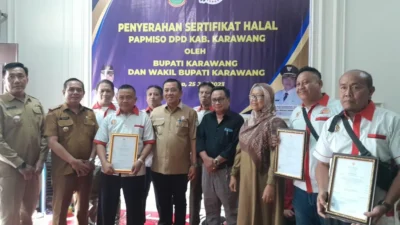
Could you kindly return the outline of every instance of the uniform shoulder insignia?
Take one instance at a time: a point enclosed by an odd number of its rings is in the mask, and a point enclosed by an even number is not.
[[[49,108],[49,112],[59,109],[63,106],[61,105],[51,108]]]
[[[85,106],[82,107],[86,110],[92,111],[94,110]]]
[[[30,95],[28,95],[28,97],[33,99],[38,100],[38,99]]]

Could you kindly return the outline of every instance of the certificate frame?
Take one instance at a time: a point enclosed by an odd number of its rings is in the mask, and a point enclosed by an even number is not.
[[[333,196],[332,192],[334,191],[335,177],[336,174],[338,161],[342,159],[347,159],[351,160],[358,161],[368,162],[372,164],[372,168],[370,177],[369,181],[368,194],[368,204],[366,208],[366,212],[372,210],[374,206],[374,201],[375,195],[377,174],[378,170],[379,162],[376,157],[372,157],[353,155],[334,153],[332,159],[331,169],[331,173],[329,179],[328,198],[327,202],[326,213],[328,217],[336,219],[343,220],[347,222],[365,224],[369,225],[372,223],[372,219],[368,217],[365,219],[358,218],[350,215],[337,212],[332,210],[332,196]]]
[[[279,138],[281,133],[286,133],[299,135],[303,136],[302,139],[303,143],[302,148],[302,150],[300,154],[301,156],[299,160],[301,160],[301,166],[300,170],[298,174],[290,174],[286,172],[279,170],[278,166],[279,164],[280,144],[275,147],[276,155],[274,161],[274,175],[295,180],[300,180],[300,181],[304,180],[304,161],[306,153],[306,141],[307,133],[305,130],[291,129],[287,129],[279,128],[277,131],[277,135]]]
[[[109,150],[108,159],[109,163],[113,164],[113,158],[115,158],[114,155],[116,152],[114,148],[115,140],[116,137],[122,137],[126,138],[131,139],[134,141],[135,141],[135,149],[133,150],[132,159],[132,165],[129,166],[129,169],[128,167],[119,169],[114,168],[114,169],[116,173],[125,174],[129,174],[132,172],[132,168],[133,164],[137,161],[138,151],[139,139],[139,135],[137,134],[111,134],[111,138]]]

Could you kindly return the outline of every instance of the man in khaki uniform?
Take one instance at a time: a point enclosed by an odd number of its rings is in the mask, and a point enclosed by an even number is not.
[[[48,153],[47,141],[44,137],[44,115],[41,103],[35,98],[26,94],[25,89],[28,82],[28,70],[22,63],[9,63],[3,68],[2,75],[8,92],[0,96],[0,203],[0,225],[32,225],[32,216],[39,198],[39,194],[40,174]]]
[[[169,79],[164,82],[163,90],[164,98],[167,104],[158,107],[153,110],[150,117],[156,134],[156,148],[154,152],[152,168],[152,176],[156,198],[158,201],[159,225],[172,225],[173,210],[172,207],[172,199],[175,206],[175,216],[174,225],[185,225],[186,211],[186,194],[188,180],[193,180],[196,175],[197,160],[196,157],[196,142],[197,114],[193,109],[185,105],[181,102],[182,88],[180,81],[173,79]]]
[[[53,194],[53,225],[66,225],[67,213],[74,192],[77,192],[75,208],[79,225],[88,225],[88,219],[89,198],[91,189],[93,164],[95,154],[93,142],[98,126],[93,110],[82,106],[80,102],[84,95],[84,83],[76,78],[72,78],[65,81],[63,92],[65,99],[65,103],[55,108],[51,109],[46,117],[46,127],[45,134],[48,138],[49,146],[52,151],[52,172]]]

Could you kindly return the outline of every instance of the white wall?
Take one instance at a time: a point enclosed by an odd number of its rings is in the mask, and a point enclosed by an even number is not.
[[[53,107],[63,102],[62,93],[63,83],[67,78],[75,77],[84,81],[87,86],[85,89],[90,91],[90,76],[91,54],[91,1],[86,0],[0,0],[0,5],[7,4],[6,10],[8,14],[7,29],[7,41],[11,43],[19,43],[19,61],[23,62],[30,70],[30,78],[27,90],[28,93],[40,99],[45,108]],[[82,100],[85,105],[89,102],[88,95]]]
[[[312,18],[313,22],[311,26],[312,33],[310,42],[310,49],[312,49],[310,56],[310,64],[320,69],[323,74],[326,92],[338,97],[338,90],[337,85],[339,77],[346,71],[352,69],[362,69],[370,72],[373,76],[376,89],[373,99],[375,102],[382,103],[384,107],[400,113],[400,105],[398,102],[400,95],[399,85],[400,81],[400,74],[397,69],[400,64],[400,45],[399,43],[400,31],[399,27],[400,15],[397,10],[400,9],[400,0],[387,0],[383,1],[369,0],[336,0],[332,1],[320,0],[311,0],[312,10]]]
[[[400,15],[397,11],[400,7],[400,0],[386,0],[382,2],[374,0],[311,0],[312,16],[310,48],[310,64],[321,70],[324,76],[325,90],[328,94],[338,97],[337,85],[339,77],[345,70],[357,68],[367,70],[374,76],[374,80],[377,91],[374,96],[374,102],[383,103],[384,107],[400,113],[400,105],[397,100],[400,96],[399,86],[400,76],[397,67],[400,63],[399,25]],[[61,90],[63,81],[71,77],[76,77],[83,80],[87,86],[85,90],[90,90],[91,42],[90,34],[91,28],[91,0],[0,0],[0,9],[7,12],[9,16],[7,23],[0,25],[0,41],[5,39],[4,28],[7,32],[6,38],[8,42],[18,42],[20,46],[20,61],[25,63],[31,69],[30,83],[27,91],[41,100],[46,108],[56,105],[62,102]],[[89,99],[85,98],[83,103],[88,105]]]
[[[3,19],[1,16],[0,21],[0,43],[6,43],[7,41],[7,23],[5,22],[1,22]],[[0,0],[0,11],[5,13],[7,10],[7,0]]]

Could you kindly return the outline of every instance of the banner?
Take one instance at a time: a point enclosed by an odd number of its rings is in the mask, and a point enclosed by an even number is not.
[[[146,107],[146,90],[149,85],[158,85],[162,87],[164,81],[170,77],[182,81],[183,91],[182,102],[193,107],[199,105],[198,94],[198,86],[201,82],[210,81],[216,86],[225,86],[231,90],[231,107],[234,111],[243,113],[249,110],[249,91],[254,83],[264,82],[271,84],[276,91],[286,88],[294,88],[295,82],[288,82],[290,85],[282,85],[281,70],[286,69],[285,65],[296,67],[307,65],[308,45],[309,0],[144,0],[93,0],[92,88],[102,79],[109,79],[118,87],[123,84],[131,84],[136,90],[138,99],[137,106],[141,109]],[[93,99],[95,90],[92,90]]]

